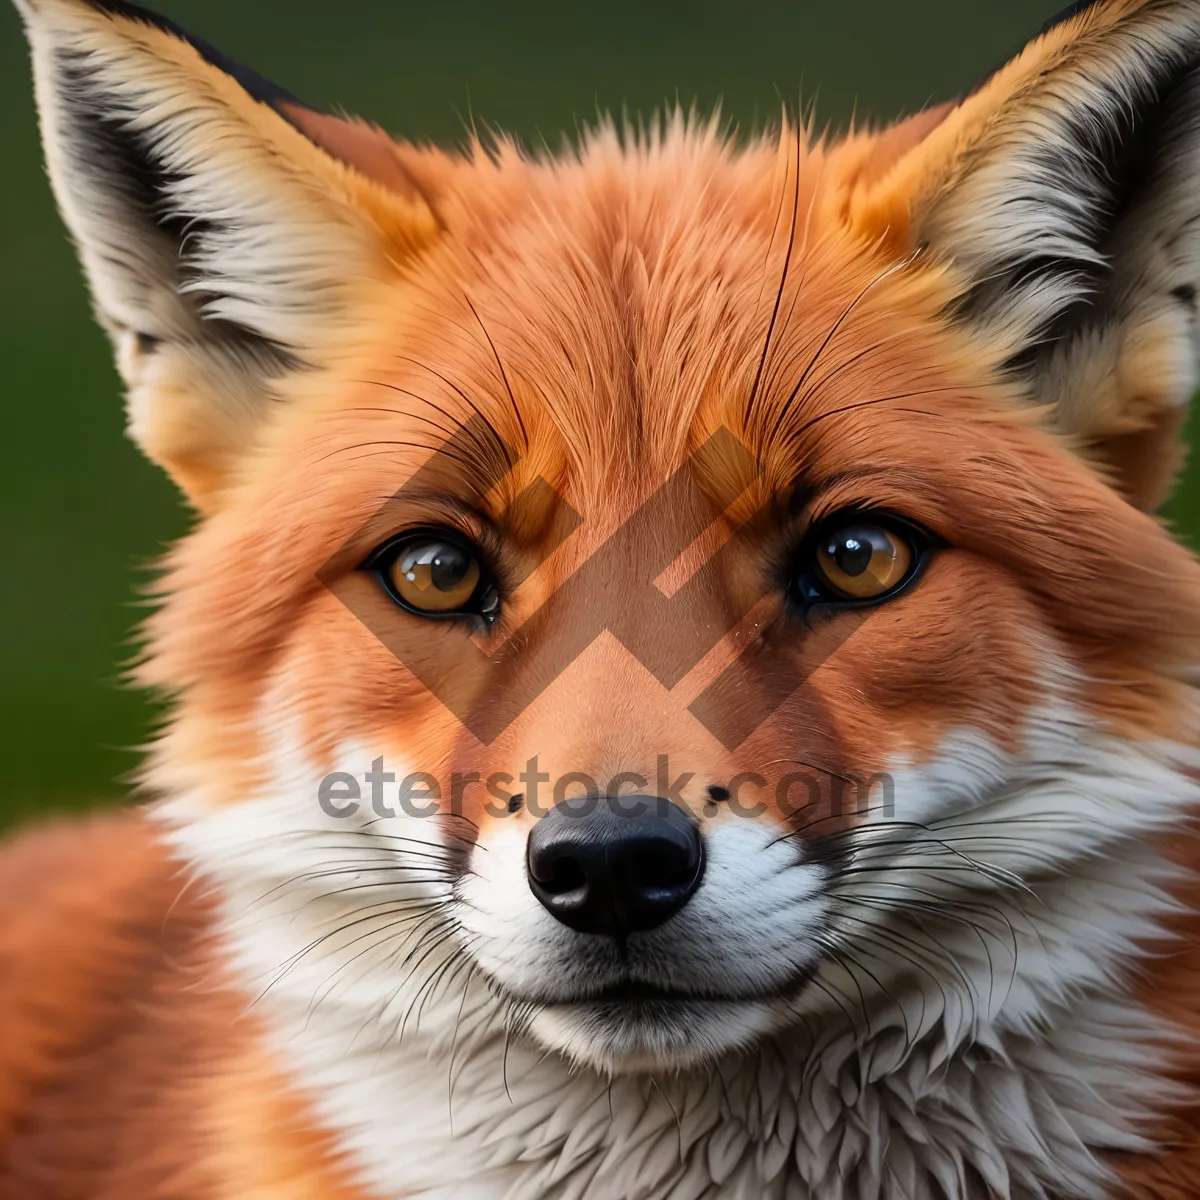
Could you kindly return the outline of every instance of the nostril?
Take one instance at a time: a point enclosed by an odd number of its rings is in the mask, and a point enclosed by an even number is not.
[[[582,864],[575,858],[568,856],[558,856],[547,862],[539,862],[532,868],[531,873],[543,890],[549,894],[557,896],[580,890],[587,886],[587,876]]]
[[[630,863],[629,876],[634,885],[650,891],[670,889],[690,884],[696,873],[699,855],[688,854],[674,847],[651,849],[634,855]]]

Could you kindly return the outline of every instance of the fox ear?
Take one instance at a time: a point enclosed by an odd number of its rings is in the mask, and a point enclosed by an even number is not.
[[[292,97],[157,16],[116,0],[18,0],[31,42],[43,139],[52,186],[89,278],[99,319],[111,335],[128,392],[129,431],[148,455],[167,469],[201,510],[215,506],[235,461],[256,438],[256,425],[293,372],[318,368],[347,328],[363,290],[384,279],[436,233],[437,221],[379,130],[309,111]]]
[[[1134,504],[1153,510],[1166,498],[1182,458],[1180,434],[1188,402],[1197,386],[1197,297],[1200,286],[1200,0],[1097,0],[1074,4],[1009,64],[989,78],[854,197],[854,217],[867,231],[952,263],[959,293],[952,313],[988,339],[1004,369],[1021,382],[1058,428],[1072,436]]]

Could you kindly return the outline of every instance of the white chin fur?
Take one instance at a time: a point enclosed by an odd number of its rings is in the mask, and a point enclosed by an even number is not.
[[[642,1001],[617,1004],[589,1003],[540,1007],[529,1022],[530,1032],[548,1047],[563,1054],[570,1062],[608,1074],[677,1072],[713,1063],[726,1053],[753,1045],[772,1025],[770,1004],[750,1001]]]

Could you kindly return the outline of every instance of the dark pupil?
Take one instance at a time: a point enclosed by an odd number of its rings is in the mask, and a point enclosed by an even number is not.
[[[430,563],[430,578],[434,587],[440,591],[446,592],[453,591],[462,581],[469,571],[472,561],[470,555],[460,548],[449,544],[443,544],[437,551]]]
[[[858,531],[845,531],[832,538],[827,548],[828,554],[842,572],[851,577],[857,577],[867,570],[873,556],[874,549],[869,538]]]

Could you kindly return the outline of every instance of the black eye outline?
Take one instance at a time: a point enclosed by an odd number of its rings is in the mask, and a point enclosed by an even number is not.
[[[388,597],[402,610],[426,620],[460,620],[474,618],[491,625],[500,614],[500,595],[495,573],[482,549],[458,530],[442,526],[423,526],[396,534],[374,549],[357,569],[373,574]],[[415,546],[431,542],[449,543],[475,559],[479,566],[480,578],[472,595],[463,607],[446,610],[429,610],[419,609],[404,599],[397,589],[391,577],[391,568],[402,553]]]
[[[850,507],[838,510],[819,520],[807,534],[791,560],[787,590],[789,597],[805,614],[817,608],[864,609],[888,602],[908,590],[919,580],[935,550],[943,544],[935,535],[914,521],[890,510]],[[878,596],[863,598],[846,597],[834,590],[824,579],[817,560],[818,546],[833,533],[849,525],[872,525],[902,538],[911,550],[912,561],[903,579]]]

